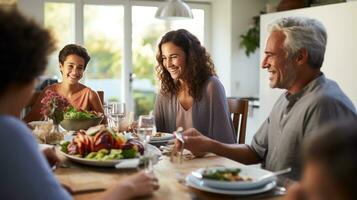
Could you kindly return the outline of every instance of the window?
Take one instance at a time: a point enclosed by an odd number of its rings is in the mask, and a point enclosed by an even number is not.
[[[94,90],[104,90],[105,101],[112,100],[117,100],[126,102],[128,106],[128,110],[135,110],[136,115],[147,114],[153,107],[157,90],[157,84],[155,67],[156,65],[156,59],[157,43],[167,31],[183,28],[188,30],[192,33],[197,36],[202,43],[206,44],[208,40],[207,23],[208,6],[204,4],[192,4],[194,20],[170,21],[159,20],[154,17],[157,9],[163,2],[150,1],[118,0],[113,1],[109,0],[104,1],[100,0],[62,0],[55,0],[57,2],[49,2],[54,0],[36,0],[39,1],[45,1],[44,8],[44,18],[45,26],[51,29],[57,39],[59,51],[65,45],[71,43],[83,44],[89,52],[92,60],[89,62],[82,82]],[[51,56],[49,66],[45,74],[49,77],[57,76],[61,77],[58,68],[58,51]],[[132,71],[136,76],[129,85],[123,85],[130,75]],[[125,12],[131,9],[131,15],[125,15]],[[79,27],[74,25],[79,23]]]
[[[45,75],[46,78],[62,78],[60,73],[59,68],[58,54],[61,48],[67,44],[76,42],[74,38],[75,26],[74,27],[75,20],[74,13],[75,15],[74,7],[74,3],[64,3],[46,2],[44,6],[44,23],[45,27],[50,29],[55,38],[57,42],[57,49],[49,58],[49,63]]]
[[[89,87],[95,90],[100,90],[104,91],[105,99],[109,101],[119,101],[123,99],[120,97],[121,81],[121,74],[123,63],[123,36],[124,10],[123,6],[117,5],[84,5],[84,45],[90,53],[91,59],[86,69],[84,83]]]

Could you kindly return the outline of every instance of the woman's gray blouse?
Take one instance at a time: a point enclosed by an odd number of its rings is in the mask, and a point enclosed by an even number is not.
[[[228,107],[225,91],[223,86],[216,76],[212,76],[207,80],[202,89],[202,98],[198,101],[194,101],[192,108],[192,117],[193,127],[195,128],[203,134],[218,141],[226,143],[235,143],[236,139],[233,126]],[[178,102],[177,95],[169,95],[165,96],[159,93],[156,98],[154,113],[157,127],[157,131],[171,133],[176,130],[177,100]]]

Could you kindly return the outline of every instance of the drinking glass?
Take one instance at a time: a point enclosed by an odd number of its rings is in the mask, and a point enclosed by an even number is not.
[[[109,103],[107,103],[103,106],[104,110],[104,114],[107,120],[108,125],[109,127],[113,127],[114,126],[113,123],[114,123],[111,119],[110,113],[111,115],[112,105]]]
[[[148,150],[147,145],[151,138],[156,132],[155,120],[153,115],[140,115],[138,121],[138,125],[136,130],[140,141],[142,141],[144,145],[144,168],[150,172],[152,172],[152,162],[150,153]]]
[[[126,112],[125,103],[112,102],[114,103],[110,103],[110,109],[109,113],[110,119],[112,122],[112,128],[119,132],[120,130],[120,123],[122,122],[126,115]]]

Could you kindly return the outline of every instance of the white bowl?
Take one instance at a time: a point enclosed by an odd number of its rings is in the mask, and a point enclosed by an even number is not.
[[[65,130],[69,131],[86,130],[91,127],[99,125],[102,121],[104,117],[102,116],[100,117],[99,117],[91,119],[65,119],[60,122],[60,124]]]
[[[204,178],[202,178],[203,184],[210,187],[215,188],[233,190],[244,190],[263,187],[268,184],[272,182],[276,181],[276,176],[273,176],[259,180],[260,177],[265,176],[273,173],[259,168],[246,166],[244,167],[237,167],[241,169],[240,176],[244,177],[248,177],[252,179],[253,180],[245,181],[227,181],[215,180]],[[204,171],[205,170],[209,170],[230,169],[234,169],[236,168],[218,167],[211,167],[209,168],[203,168],[199,169],[192,173],[195,177],[197,177],[197,173],[202,175]]]

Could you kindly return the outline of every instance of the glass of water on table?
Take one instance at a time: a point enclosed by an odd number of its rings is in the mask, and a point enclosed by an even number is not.
[[[156,132],[155,120],[153,115],[140,115],[138,121],[138,125],[136,130],[137,132],[137,134],[141,142],[143,142],[144,146],[144,167],[148,172],[152,172],[153,170],[152,162],[150,153],[147,146],[149,146],[147,144],[149,143],[151,138]]]
[[[126,110],[125,103],[113,102],[110,105],[109,117],[112,122],[112,125],[115,130],[119,132],[120,130],[120,125],[124,118],[125,118],[126,114]]]
[[[112,107],[110,103],[105,103],[103,106],[104,110],[104,114],[107,120],[108,125],[109,127],[113,127],[114,125],[113,126],[113,121],[112,121],[110,116],[111,112],[111,109]]]

